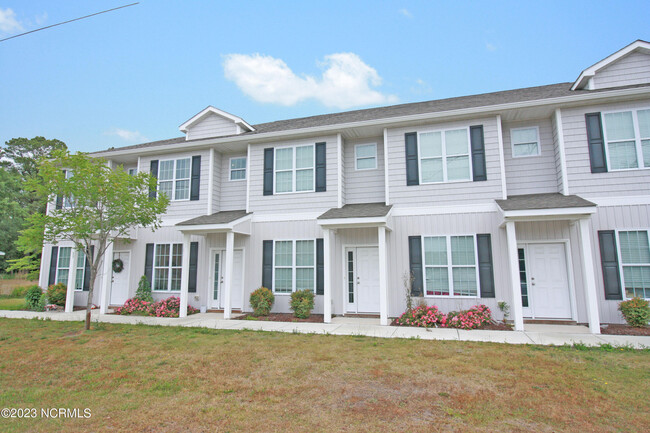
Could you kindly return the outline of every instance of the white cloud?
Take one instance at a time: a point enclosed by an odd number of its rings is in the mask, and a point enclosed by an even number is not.
[[[105,133],[107,135],[117,136],[123,140],[129,142],[143,142],[148,141],[146,137],[137,131],[131,131],[119,128],[115,128]]]
[[[418,95],[422,95],[431,93],[432,92],[432,88],[429,84],[429,83],[425,81],[420,78],[419,78],[415,80],[416,86],[412,86],[411,89],[412,92]]]
[[[497,46],[493,44],[488,42],[487,44],[486,42],[486,48],[487,50],[492,52],[497,50]]]
[[[324,70],[321,78],[307,75],[301,76],[296,75],[283,60],[260,54],[247,55],[243,54],[230,54],[225,56],[224,67],[225,77],[234,83],[247,95],[260,102],[291,106],[308,99],[314,99],[329,107],[343,108],[397,102],[397,97],[393,95],[386,95],[372,88],[382,85],[382,80],[375,69],[366,64],[355,53],[336,53],[325,56],[324,61],[319,64]]]
[[[402,15],[408,18],[412,18],[413,17],[409,10],[403,8],[398,11],[401,15]]]
[[[12,33],[24,30],[23,29],[23,26],[16,18],[15,12],[10,8],[4,9],[4,10],[0,8],[0,32],[5,33]]]

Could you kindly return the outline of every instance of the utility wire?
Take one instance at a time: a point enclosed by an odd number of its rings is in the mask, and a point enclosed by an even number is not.
[[[9,38],[0,39],[0,42],[26,35],[32,33],[50,28],[72,22],[80,20],[101,14],[120,9],[132,6],[139,4],[139,2],[134,3],[118,7],[95,13],[81,17],[59,23],[51,25],[19,34],[8,37]]]

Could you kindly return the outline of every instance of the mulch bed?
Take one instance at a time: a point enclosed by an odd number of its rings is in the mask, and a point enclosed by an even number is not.
[[[243,315],[236,318],[239,320],[266,321],[291,322],[299,322],[320,323],[324,323],[324,316],[321,314],[311,314],[308,318],[304,319],[300,319],[295,317],[292,313],[272,313],[267,316],[262,316],[256,317],[251,313],[247,313]]]
[[[650,336],[650,327],[639,328],[621,324],[610,324],[601,327],[601,334],[616,335],[622,335],[645,336]]]

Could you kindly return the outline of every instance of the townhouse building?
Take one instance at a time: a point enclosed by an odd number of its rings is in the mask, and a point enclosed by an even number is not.
[[[498,301],[509,303],[516,330],[524,330],[525,320],[553,320],[588,324],[592,333],[600,333],[600,324],[622,322],[617,303],[632,296],[650,297],[650,43],[638,40],[581,72],[574,82],[323,115],[251,125],[239,117],[210,106],[181,125],[182,137],[95,152],[93,156],[105,158],[114,169],[151,173],[158,178],[158,194],[167,194],[171,200],[161,228],[134,227],[128,239],[116,239],[96,283],[95,300],[103,312],[133,296],[142,274],[151,280],[154,299],[180,295],[182,317],[188,305],[223,311],[226,319],[235,311],[250,311],[249,294],[262,285],[275,292],[274,312],[289,312],[289,294],[298,289],[315,290],[316,310],[328,323],[333,315],[377,314],[384,325],[405,310],[405,290],[446,312],[486,303],[498,317]],[[40,284],[67,283],[75,305],[86,305],[88,280],[84,256],[63,242],[43,248]],[[123,262],[121,273],[111,271],[115,258]]]

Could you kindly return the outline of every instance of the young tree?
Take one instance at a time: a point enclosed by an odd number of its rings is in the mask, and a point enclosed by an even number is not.
[[[132,176],[120,167],[111,170],[104,159],[90,157],[84,154],[70,154],[66,151],[56,152],[53,159],[41,162],[38,175],[34,180],[29,182],[31,189],[39,195],[53,200],[57,196],[63,197],[63,205],[61,209],[54,209],[45,215],[41,214],[33,214],[29,219],[29,227],[21,233],[22,240],[35,246],[41,240],[52,243],[69,239],[79,250],[84,252],[89,263],[90,273],[85,329],[89,330],[94,285],[100,261],[112,259],[104,256],[108,247],[116,238],[123,237],[135,226],[149,227],[155,230],[161,225],[160,215],[167,209],[169,200],[165,194],[159,194],[155,197],[150,197],[150,191],[156,189],[157,185],[156,179],[148,174],[142,173]],[[66,176],[63,170],[70,172],[72,176]],[[94,245],[94,255],[90,248]]]

